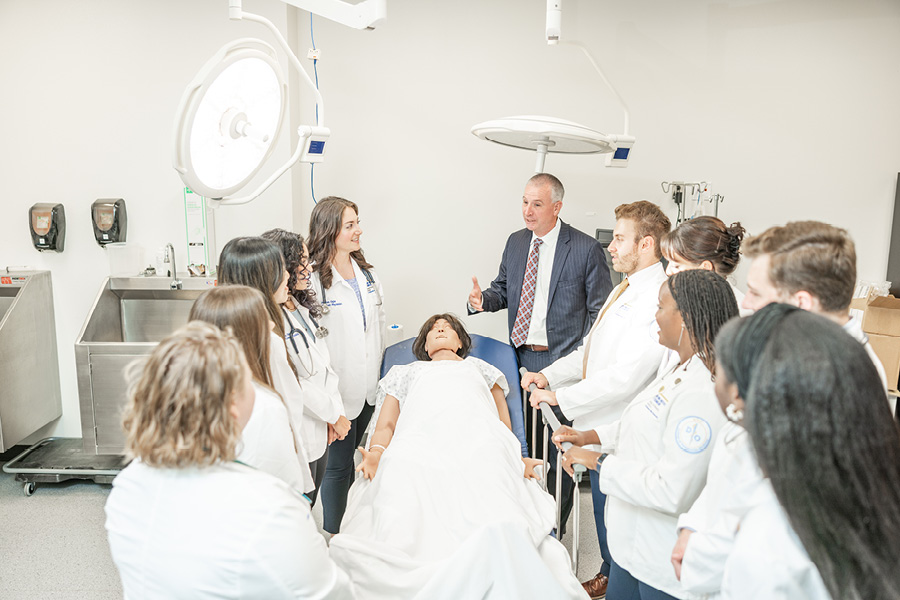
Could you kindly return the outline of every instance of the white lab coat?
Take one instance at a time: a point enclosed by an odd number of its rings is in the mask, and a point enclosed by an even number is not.
[[[734,543],[734,547],[725,566],[721,599],[726,600],[827,600],[831,598],[817,569],[790,524],[767,479],[757,489],[752,500],[753,506],[742,521]]]
[[[886,373],[882,363],[874,351],[867,335],[862,329],[862,324],[860,319],[851,316],[849,321],[841,327],[852,337],[862,343],[868,355],[875,366],[883,386],[887,394],[888,386]],[[889,398],[890,404],[893,410],[893,401]]]
[[[305,450],[305,445],[301,436],[303,421],[304,404],[302,391],[297,378],[289,364],[284,341],[278,334],[271,332],[270,337],[270,367],[273,379],[273,387],[281,396],[287,408],[293,433],[297,441],[297,454],[304,480],[303,492],[310,492],[316,488],[308,466],[310,462]]]
[[[573,420],[575,429],[590,429],[616,421],[630,400],[655,377],[665,349],[658,341],[658,326],[655,319],[659,289],[667,277],[661,263],[655,264],[629,276],[629,286],[604,313],[601,321],[586,338],[580,347],[541,371],[555,391],[558,404],[566,417]],[[589,337],[590,341],[586,378],[582,379],[585,347]]]
[[[351,420],[359,416],[365,403],[373,405],[384,351],[385,313],[382,304],[383,290],[375,270],[370,270],[374,282],[370,285],[356,261],[351,261],[365,308],[366,320],[365,329],[356,293],[332,265],[333,285],[323,292],[318,272],[312,274],[311,283],[321,302],[331,310],[321,318],[320,323],[330,331],[327,338],[332,365],[338,376],[340,393],[344,406],[344,414]]]
[[[251,416],[242,432],[238,455],[238,460],[248,465],[277,477],[287,483],[291,488],[302,492],[306,491],[307,482],[304,473],[310,473],[307,464],[301,466],[295,446],[297,442],[291,429],[289,413],[283,401],[269,389],[254,381],[255,401]]]
[[[694,531],[689,540],[682,563],[681,582],[683,588],[693,598],[711,599],[719,597],[725,565],[732,550],[740,521],[750,508],[758,486],[762,484],[764,479],[756,460],[749,435],[741,426],[729,422],[724,425],[717,438],[710,461],[706,485],[700,495],[688,511],[678,518],[677,531],[686,528]]]
[[[300,435],[308,458],[312,461],[319,459],[327,450],[328,424],[334,424],[343,413],[344,408],[339,389],[339,378],[331,366],[330,357],[325,339],[309,335],[305,328],[297,320],[294,314],[286,313],[285,333],[289,336],[291,324],[301,332],[295,341],[299,354],[295,353],[292,344],[287,343],[288,353],[296,368],[303,397],[303,411]],[[297,310],[313,332],[317,329],[310,319],[308,308],[298,305]],[[303,341],[304,336],[309,347]]]
[[[136,459],[115,478],[106,506],[106,525],[112,558],[120,573],[126,600],[165,598],[220,599],[263,598],[270,600],[306,598],[352,599],[355,595],[348,577],[329,558],[326,544],[314,524],[308,503],[282,481],[266,473],[238,463],[222,463],[202,468],[167,469],[150,467]]]
[[[718,404],[710,372],[698,357],[694,356],[685,365],[676,367],[651,383],[627,406],[620,420],[596,428],[603,452],[610,453],[602,465],[599,475],[599,489],[607,495],[606,516],[609,549],[615,561],[639,580],[678,598],[687,598],[676,578],[669,558],[676,539],[675,527],[678,515],[690,507],[704,488],[713,442],[726,420]]]

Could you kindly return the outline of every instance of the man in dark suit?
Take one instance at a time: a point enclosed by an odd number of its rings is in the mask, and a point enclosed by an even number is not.
[[[507,308],[511,344],[516,348],[519,365],[534,373],[576,349],[587,334],[612,288],[611,280],[601,244],[593,238],[565,223],[559,218],[564,192],[563,184],[552,174],[540,173],[528,179],[521,204],[526,228],[511,234],[504,250],[498,274],[488,289],[482,291],[475,276],[468,300],[468,314],[484,311],[493,312]],[[571,506],[573,483],[570,477],[563,475],[563,531]],[[549,443],[548,460],[552,470],[548,475],[548,489],[555,493],[556,448]],[[535,448],[531,448],[531,456],[539,456],[544,446],[540,436]],[[526,413],[527,432],[531,430],[531,410]],[[560,411],[557,416],[566,422]]]

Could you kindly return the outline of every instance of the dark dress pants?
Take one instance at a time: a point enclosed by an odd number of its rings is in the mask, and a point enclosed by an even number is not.
[[[337,440],[331,444],[328,454],[327,466],[321,490],[321,496],[323,503],[323,529],[332,534],[338,533],[346,508],[349,489],[354,479],[354,452],[359,445],[374,411],[374,407],[366,403],[358,417],[352,420],[350,430],[343,440]]]

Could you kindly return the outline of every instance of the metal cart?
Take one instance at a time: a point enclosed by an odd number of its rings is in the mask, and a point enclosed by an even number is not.
[[[38,483],[58,483],[73,479],[80,479],[109,484],[129,462],[123,455],[97,455],[84,452],[82,439],[50,437],[42,440],[27,449],[3,466],[3,471],[15,475],[15,480],[22,483],[25,496],[32,496]]]

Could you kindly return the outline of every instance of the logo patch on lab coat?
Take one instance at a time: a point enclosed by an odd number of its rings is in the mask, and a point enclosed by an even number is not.
[[[693,454],[697,454],[705,450],[711,441],[712,433],[709,423],[705,420],[696,416],[690,416],[684,418],[679,422],[675,432],[676,442],[683,451]]]
[[[618,308],[615,313],[615,316],[622,318],[626,317],[631,310],[631,306],[628,304],[624,304]]]

